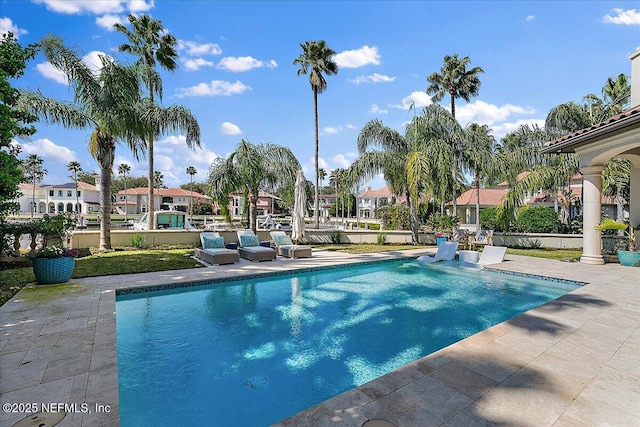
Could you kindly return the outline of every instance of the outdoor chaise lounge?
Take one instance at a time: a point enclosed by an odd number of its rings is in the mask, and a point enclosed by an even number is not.
[[[469,242],[471,250],[475,250],[476,246],[493,246],[493,230],[479,230],[476,235],[471,237]]]
[[[294,244],[289,236],[283,231],[271,231],[270,234],[276,247],[277,255],[278,255],[290,258],[307,258],[312,256],[312,247],[307,245],[298,245]]]
[[[218,232],[202,232],[200,235],[202,249],[196,249],[194,256],[210,264],[232,264],[239,261],[239,255],[237,251],[228,249],[225,248],[224,239],[220,236]]]
[[[242,258],[252,261],[268,261],[276,259],[276,251],[269,247],[261,246],[258,236],[251,230],[238,230],[237,233],[240,246],[238,250]]]
[[[439,261],[451,261],[455,257],[457,248],[458,246],[458,242],[444,242],[440,244],[435,255],[434,256],[424,255],[417,258],[418,261],[424,263],[433,263]]]
[[[471,269],[479,270],[483,269],[483,266],[486,265],[497,264],[503,262],[507,247],[501,246],[486,246],[483,250],[477,263],[465,262],[460,263],[460,267]]]

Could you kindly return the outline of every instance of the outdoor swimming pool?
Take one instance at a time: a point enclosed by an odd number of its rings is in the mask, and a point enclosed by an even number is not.
[[[423,266],[416,261],[403,260],[177,289],[117,296],[116,314],[121,426],[153,425],[164,426],[197,425],[269,425],[349,389],[362,384],[457,341],[562,295],[580,286],[577,282],[543,280],[538,278],[485,271],[470,272],[441,266]]]

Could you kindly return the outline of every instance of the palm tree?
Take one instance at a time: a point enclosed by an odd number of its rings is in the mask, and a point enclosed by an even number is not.
[[[124,163],[122,163],[117,167],[118,174],[122,176],[124,186],[125,198],[125,222],[129,221],[128,220],[128,202],[127,187],[127,183],[126,179],[131,170],[131,168],[128,164]]]
[[[69,171],[72,172],[71,178],[74,179],[75,186],[76,202],[76,206],[75,213],[78,218],[81,211],[79,204],[78,193],[78,181],[77,176],[82,170],[81,164],[76,161],[71,161],[66,166]]]
[[[133,31],[118,23],[114,24],[115,29],[126,36],[130,44],[123,44],[119,46],[119,51],[131,54],[138,57],[137,65],[141,68],[142,77],[148,91],[150,105],[155,107],[154,98],[156,94],[162,99],[162,83],[155,71],[156,64],[169,71],[174,71],[178,66],[176,60],[178,56],[176,49],[177,40],[173,35],[166,33],[161,21],[153,19],[148,15],[143,15],[139,17],[129,14],[128,19]],[[149,229],[155,229],[155,222],[153,213],[155,208],[153,185],[152,177],[154,177],[154,139],[159,133],[152,129],[145,136],[148,154],[148,174],[149,178],[148,195]]]
[[[624,200],[629,200],[630,182],[630,161],[623,158],[615,158],[607,162],[603,171],[603,194],[615,198],[617,207],[616,218],[617,222],[624,222]],[[624,235],[624,230],[619,230],[618,236]]]
[[[43,168],[44,159],[35,154],[30,154],[22,163],[23,174],[24,174],[26,180],[32,184],[32,200],[30,213],[32,221],[35,207],[36,209],[35,194],[36,185],[42,181],[47,172],[47,170]]]
[[[192,211],[192,207],[193,187],[193,177],[196,173],[197,175],[197,170],[194,166],[190,166],[186,168],[186,173],[190,175],[190,190],[189,211],[191,217],[193,215]]]
[[[316,228],[319,228],[319,168],[318,164],[319,158],[319,133],[318,110],[318,95],[324,92],[327,88],[327,82],[322,74],[333,75],[338,74],[338,66],[331,58],[336,52],[328,47],[323,39],[318,41],[308,41],[300,45],[303,51],[293,62],[294,65],[300,65],[297,76],[309,74],[309,80],[314,96],[315,147],[315,153],[314,157],[316,181],[315,182],[315,206],[314,215]]]
[[[164,177],[162,172],[160,171],[154,171],[153,180],[153,187],[156,189],[163,188],[164,186]]]
[[[339,201],[342,200],[342,209],[340,214],[341,218],[341,224],[344,220],[344,195],[342,189],[342,180],[347,170],[341,168],[337,168],[332,170],[329,177],[329,186],[335,189],[336,195],[336,218],[338,215]]]
[[[476,228],[480,231],[480,185],[481,175],[486,171],[492,169],[492,154],[495,143],[494,137],[490,134],[492,130],[486,125],[480,125],[476,123],[470,123],[465,129],[466,143],[464,157],[467,163],[467,169],[474,173],[474,186],[476,190]]]
[[[221,159],[211,166],[208,180],[211,187],[211,194],[220,206],[227,206],[229,201],[229,195],[235,192],[241,192],[245,194],[249,202],[249,227],[256,232],[257,204],[260,190],[273,190],[277,192],[278,188],[294,185],[296,173],[300,168],[300,164],[289,148],[273,144],[261,144],[255,145],[242,139],[234,151],[225,159]]]
[[[438,102],[442,100],[447,92],[450,96],[450,110],[453,117],[456,118],[455,105],[455,98],[461,98],[468,102],[474,97],[478,95],[481,83],[478,75],[485,72],[481,67],[474,67],[468,70],[467,67],[471,61],[469,56],[459,59],[457,53],[452,56],[445,55],[444,62],[440,75],[436,71],[426,78],[430,84],[426,89],[426,93],[432,95],[431,102]],[[453,194],[453,207],[454,215],[457,215],[457,204],[456,200],[457,194]],[[452,173],[455,181],[457,174],[457,170],[453,170]],[[457,169],[457,163],[454,159],[454,165]]]
[[[318,174],[320,183],[320,190],[322,190],[323,186],[323,181],[326,177],[327,176],[327,172],[323,168],[319,168],[318,170]]]
[[[46,36],[41,40],[40,44],[47,59],[53,66],[64,73],[70,81],[70,87],[74,89],[74,99],[72,103],[58,101],[44,96],[39,92],[22,91],[20,104],[46,122],[60,124],[67,128],[93,128],[89,141],[89,151],[96,159],[101,169],[100,200],[101,210],[100,233],[100,250],[111,249],[110,229],[111,207],[111,178],[117,140],[127,140],[135,156],[141,147],[137,146],[134,139],[129,139],[132,133],[141,127],[140,116],[136,108],[140,100],[140,87],[139,76],[134,69],[120,65],[105,56],[101,57],[102,65],[100,73],[96,74],[81,60],[81,56],[74,50],[64,46],[61,38],[56,36]]]

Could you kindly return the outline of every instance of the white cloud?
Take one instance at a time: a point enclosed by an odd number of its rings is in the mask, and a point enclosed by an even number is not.
[[[431,97],[424,92],[419,91],[415,91],[408,96],[402,99],[401,104],[389,104],[390,108],[391,107],[407,110],[407,112],[413,103],[416,108],[423,107],[427,106],[431,104]]]
[[[68,162],[77,160],[76,153],[65,146],[58,145],[46,138],[42,138],[33,141],[20,144],[22,148],[22,152],[28,154],[37,154],[45,160],[45,170],[47,167],[46,162],[54,162],[60,164],[66,165]]]
[[[620,8],[614,8],[611,12],[603,17],[603,21],[606,23],[618,24],[627,25],[640,25],[640,11],[634,9],[624,10]]]
[[[66,14],[76,14],[89,13],[98,15],[107,14],[116,14],[128,11],[133,13],[142,12],[146,12],[154,7],[154,0],[59,0],[32,0],[34,3],[43,4],[43,2],[50,11]]]
[[[518,129],[523,125],[537,125],[542,128],[544,127],[545,119],[520,119],[515,122],[503,123],[499,125],[495,125],[491,126],[493,132],[493,136],[497,139],[501,139],[508,133]]]
[[[133,13],[140,12],[145,12],[151,10],[154,6],[154,0],[151,0],[148,2],[144,0],[129,0],[128,5],[128,10]]]
[[[227,81],[213,80],[209,83],[201,83],[197,85],[186,88],[178,88],[176,91],[178,97],[195,96],[228,96],[240,94],[252,88],[239,81],[232,83]]]
[[[217,67],[232,72],[243,72],[248,71],[254,68],[259,68],[264,67],[273,68],[277,67],[276,61],[272,60],[265,62],[256,59],[250,56],[246,56],[242,57],[226,57],[221,59]]]
[[[47,60],[46,62],[37,64],[36,67],[37,71],[44,77],[48,79],[52,80],[58,83],[68,85],[68,80],[65,73],[60,70],[56,68],[50,63]]]
[[[220,126],[220,130],[223,134],[230,135],[237,135],[242,133],[242,130],[236,125],[230,122],[223,122]]]
[[[348,124],[344,125],[342,125],[335,127],[327,127],[323,128],[321,134],[326,135],[331,134],[335,134],[340,133],[346,130],[354,130],[358,128],[354,125]]]
[[[519,106],[508,104],[499,107],[493,104],[490,104],[480,100],[477,100],[473,102],[456,108],[456,117],[461,124],[465,125],[470,122],[476,122],[480,124],[484,124],[491,125],[495,123],[504,121],[512,115],[523,115],[535,113],[535,110],[529,107],[524,108]]]
[[[381,56],[378,52],[378,48],[365,45],[361,48],[356,50],[348,50],[334,55],[333,59],[340,68],[356,68],[370,64],[379,65]]]
[[[121,13],[125,10],[122,5],[123,1],[119,0],[102,0],[98,1],[92,0],[33,0],[34,2],[39,4],[44,3],[49,10],[60,13],[69,14],[93,13],[94,14]]]
[[[369,112],[373,114],[386,114],[390,111],[384,109],[380,109],[376,104],[373,104],[370,109]]]
[[[28,33],[28,31],[19,28],[14,24],[10,18],[2,17],[0,20],[0,35],[5,36],[3,35],[11,31],[17,40],[20,36]]]
[[[357,84],[364,83],[374,83],[389,82],[393,82],[397,77],[392,77],[375,73],[369,76],[359,76],[354,79],[351,79],[351,81]]]
[[[193,59],[187,59],[183,60],[183,62],[187,71],[196,71],[205,66],[212,67],[214,66],[214,62],[208,61],[202,58],[195,58]]]
[[[119,15],[107,14],[103,16],[96,18],[96,24],[110,32],[115,30],[114,24],[118,23],[123,25],[125,24],[124,19]]]
[[[525,21],[531,21],[536,19],[536,16],[534,15],[528,15],[525,19]]]
[[[188,55],[192,56],[213,55],[218,55],[222,53],[222,49],[220,48],[218,44],[212,43],[198,43],[193,41],[179,40],[178,43],[178,49],[182,50],[186,49]]]
[[[347,153],[345,154],[339,154],[335,155],[332,159],[340,168],[348,168],[356,157],[357,157],[357,153]],[[351,158],[351,160],[347,159],[347,157]]]

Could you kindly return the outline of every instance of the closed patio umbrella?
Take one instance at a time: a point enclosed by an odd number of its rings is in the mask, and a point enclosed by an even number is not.
[[[305,220],[304,222],[306,207],[306,197],[305,186],[306,182],[302,170],[298,170],[296,178],[296,181],[294,189],[294,203],[292,221],[292,240],[298,244],[304,238],[305,230]]]

